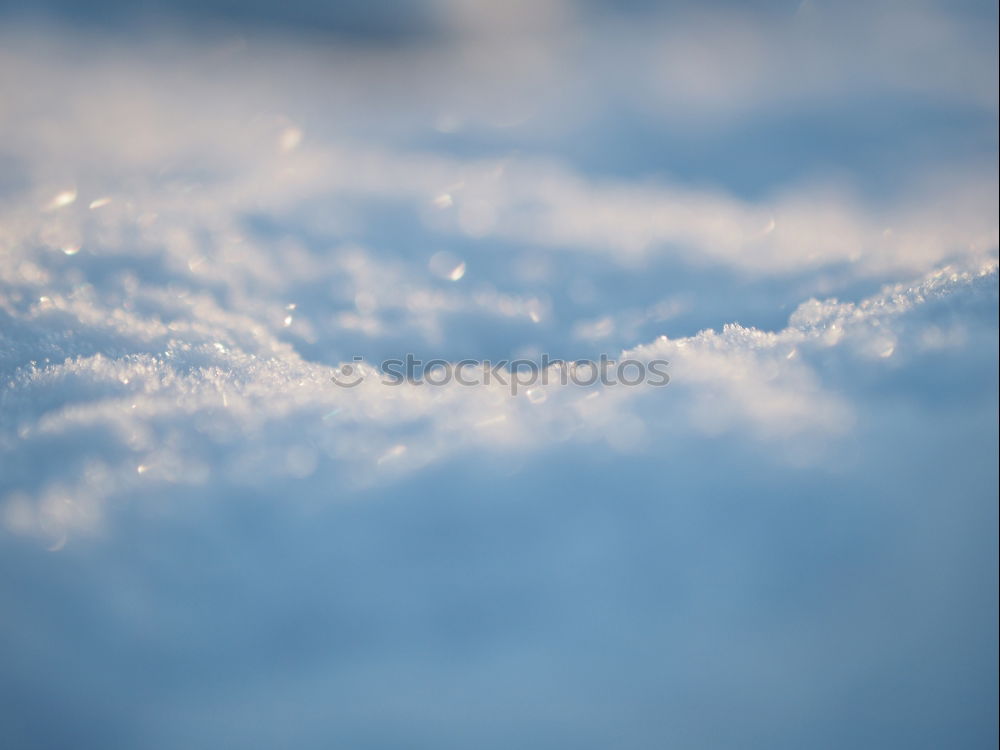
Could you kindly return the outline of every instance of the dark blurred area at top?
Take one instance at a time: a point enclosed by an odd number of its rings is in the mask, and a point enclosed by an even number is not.
[[[38,23],[56,23],[78,27],[81,31],[94,30],[120,32],[164,26],[170,29],[189,32],[236,31],[329,35],[366,42],[400,43],[435,35],[438,30],[431,4],[425,0],[394,0],[390,3],[365,0],[337,0],[333,2],[310,0],[127,0],[0,0],[0,18]]]
[[[489,7],[493,3],[510,3],[510,0],[21,0],[0,0],[0,25],[18,22],[65,25],[81,30],[125,33],[161,29],[193,34],[223,32],[270,33],[325,36],[369,44],[404,44],[444,37],[455,31],[448,22],[449,14],[459,8]],[[624,16],[637,20],[667,14],[716,10],[788,15],[805,3],[814,4],[822,0],[568,0],[554,0],[596,18]],[[997,5],[989,0],[954,0],[947,5],[950,13],[995,20]],[[533,0],[515,0],[514,4],[530,9]],[[544,4],[553,0],[537,0]]]

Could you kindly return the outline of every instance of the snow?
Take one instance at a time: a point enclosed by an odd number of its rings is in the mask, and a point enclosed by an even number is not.
[[[791,17],[766,8],[646,11],[547,3],[417,5],[437,35],[396,43],[279,34],[234,18],[233,35],[138,26],[133,33],[0,19],[0,571],[0,745],[15,747],[509,747],[978,746],[996,740],[997,246],[996,73],[994,25],[942,6],[803,6]],[[450,363],[529,359],[669,361],[668,386],[485,385],[381,383],[379,363],[407,355]],[[654,167],[634,169],[628,144]],[[866,150],[887,122],[884,148]]]

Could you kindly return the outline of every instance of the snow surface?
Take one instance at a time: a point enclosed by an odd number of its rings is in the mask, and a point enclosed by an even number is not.
[[[940,5],[801,7],[792,16],[769,8],[625,12],[555,3],[428,5],[436,33],[402,43],[252,29],[123,33],[19,21],[0,32],[0,739],[3,747],[478,747],[979,747],[997,744],[997,325],[996,23]],[[383,386],[374,375],[379,361],[411,353],[425,360],[612,357],[670,361],[667,387],[546,386],[513,397],[505,386]],[[357,356],[366,381],[347,390],[330,379]]]

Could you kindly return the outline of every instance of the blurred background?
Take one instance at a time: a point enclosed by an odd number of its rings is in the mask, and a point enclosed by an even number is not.
[[[470,748],[976,748],[997,746],[997,377],[998,113],[997,4],[986,2],[664,2],[427,0],[312,2],[0,1],[0,745],[13,748]],[[500,387],[378,386],[377,363],[409,354],[425,360],[630,357],[671,361],[668,388],[536,387],[516,398]],[[361,387],[338,389],[329,378],[360,356]]]

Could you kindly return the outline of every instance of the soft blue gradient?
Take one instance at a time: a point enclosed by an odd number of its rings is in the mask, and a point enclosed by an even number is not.
[[[818,439],[803,460],[785,443],[735,431],[712,436],[689,427],[683,384],[656,393],[648,440],[635,452],[617,453],[596,442],[558,443],[511,454],[462,449],[400,478],[359,489],[330,461],[302,480],[262,475],[249,488],[211,479],[194,487],[161,486],[116,495],[99,530],[51,553],[44,541],[0,529],[0,747],[15,749],[379,748],[475,749],[993,748],[998,744],[997,283],[995,271],[973,287],[900,316],[901,337],[927,329],[962,333],[945,350],[904,353],[885,366],[836,348],[810,358],[822,386],[851,405],[855,421],[846,433]],[[316,142],[329,138],[466,159],[511,157],[564,164],[589,180],[681,185],[760,202],[820,183],[841,187],[872,212],[903,204],[914,187],[966,171],[995,178],[998,148],[996,102],[896,83],[885,91],[862,80],[729,110],[720,105],[682,116],[658,108],[628,74],[593,60],[544,94],[527,124],[496,128],[474,120],[454,134],[429,126],[437,107],[380,80],[341,111],[323,90],[273,92],[274,101]],[[855,301],[920,275],[891,268],[859,275],[846,262],[770,273],[658,254],[633,267],[609,255],[433,232],[413,206],[393,197],[320,197],[240,215],[241,230],[264,246],[294,240],[316,256],[343,244],[364,245],[375,259],[415,264],[442,248],[468,259],[468,284],[487,282],[503,293],[545,296],[553,313],[540,323],[465,314],[444,317],[441,338],[421,340],[401,321],[378,338],[324,326],[351,305],[340,276],[291,280],[283,292],[317,328],[311,339],[290,328],[277,334],[307,361],[331,366],[358,354],[373,362],[412,350],[425,357],[506,359],[526,350],[577,359],[732,323],[778,331],[809,296]],[[60,38],[135,45],[153,28],[168,72],[186,40],[236,37],[359,49],[359,68],[377,64],[379,51],[436,45],[455,34],[431,3],[180,3],[0,3],[0,18]],[[98,402],[105,393],[39,390],[38,402],[1,401],[0,497],[36,490],[99,457],[113,463],[124,450],[110,431],[21,451],[16,427],[65,401]],[[625,39],[702,9],[700,5],[591,2],[573,6],[587,34]],[[66,330],[32,328],[0,309],[0,380],[14,382],[32,359],[62,354]],[[40,268],[86,260],[85,281],[112,296],[126,274],[163,287],[184,283],[183,272],[143,257],[65,259],[39,255]],[[965,79],[996,80],[996,4],[926,5],[971,33],[975,52],[993,68],[965,70]],[[577,322],[646,308],[666,298],[680,301],[674,315],[619,327],[601,341],[573,338]],[[39,156],[0,145],[0,197],[15,198],[31,189]],[[738,12],[766,26],[797,11],[795,3],[756,3]],[[128,341],[76,337],[73,353],[124,356]],[[157,183],[195,181],[205,166],[194,157],[164,166]],[[178,412],[177,431],[207,446],[194,415]],[[519,277],[515,264],[538,257],[549,264],[545,276]],[[84,166],[75,179],[114,189],[118,175],[93,176]],[[226,310],[244,303],[207,284]],[[569,293],[580,279],[590,283],[590,298]],[[889,2],[877,12],[890,18],[903,7]],[[534,90],[528,80],[510,83],[515,93]],[[269,438],[236,436],[250,447]]]

